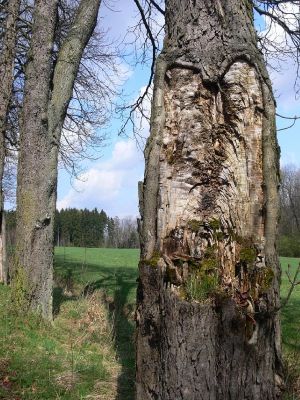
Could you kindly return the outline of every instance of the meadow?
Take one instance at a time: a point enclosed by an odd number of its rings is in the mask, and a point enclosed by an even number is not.
[[[125,249],[67,248],[59,247],[55,252],[54,322],[47,325],[34,315],[27,317],[15,313],[12,308],[9,288],[0,285],[0,399],[11,400],[70,399],[129,400],[134,398],[134,315],[137,272],[139,251]],[[289,391],[285,398],[290,400],[297,399],[295,381],[299,381],[300,369],[299,365],[300,347],[300,285],[294,291],[289,303],[282,311],[283,346]],[[295,272],[299,260],[294,258],[281,258],[282,270],[282,298],[286,297],[289,287],[288,281],[285,271],[289,263]]]

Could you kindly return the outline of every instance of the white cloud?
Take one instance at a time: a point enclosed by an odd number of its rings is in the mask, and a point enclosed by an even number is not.
[[[138,159],[140,162],[142,157],[134,141],[129,139],[127,140],[118,141],[115,145],[112,154],[112,159],[106,164],[109,166],[113,165],[113,169],[123,170],[127,170],[135,167]]]
[[[137,202],[137,183],[141,178],[143,174],[143,155],[132,139],[116,141],[110,160],[99,162],[80,176],[80,180],[75,183],[75,187],[70,189],[66,195],[58,200],[57,207],[59,209],[71,207],[82,208],[101,208],[111,216],[117,215],[122,217],[129,215],[138,215]]]

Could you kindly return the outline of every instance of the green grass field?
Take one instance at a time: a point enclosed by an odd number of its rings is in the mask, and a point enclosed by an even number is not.
[[[54,292],[54,310],[56,315],[52,325],[43,324],[36,316],[24,317],[14,313],[11,305],[9,288],[0,285],[0,399],[11,400],[71,399],[132,400],[134,387],[134,312],[137,270],[139,250],[108,249],[57,248],[55,252],[55,266],[56,286]],[[289,303],[282,311],[283,345],[288,372],[289,384],[299,378],[300,334],[300,285],[295,290]],[[282,258],[282,298],[286,296],[289,288],[287,276],[284,272],[290,263],[294,272],[300,260],[294,259]],[[292,400],[297,399],[291,390],[286,399]]]
[[[297,350],[300,357],[300,285],[296,286],[288,303],[282,310],[281,314],[282,324],[282,330],[283,344],[286,350],[290,351]],[[298,264],[300,260],[293,258],[289,258],[281,257],[282,273],[281,297],[282,299],[286,298],[290,285],[286,273],[288,264],[292,265],[291,266],[292,274],[290,275],[294,276],[295,271]],[[300,280],[300,273],[297,279]]]
[[[85,286],[91,286],[95,289],[100,288],[108,292],[109,295],[114,295],[115,292],[121,290],[124,302],[130,303],[134,303],[135,299],[137,272],[139,253],[139,249],[119,249],[75,248],[61,247],[55,249],[55,270],[58,275],[64,275],[68,270],[72,272],[72,276],[74,280]]]
[[[286,374],[287,386],[290,393],[286,393],[285,400],[300,400],[300,285],[296,286],[288,303],[281,311],[282,335],[283,353],[286,370]],[[283,301],[287,296],[290,286],[286,272],[288,269],[288,263],[291,267],[291,275],[293,278],[300,259],[281,257],[282,276],[281,293],[281,297]],[[298,276],[298,282],[300,279],[300,273]]]

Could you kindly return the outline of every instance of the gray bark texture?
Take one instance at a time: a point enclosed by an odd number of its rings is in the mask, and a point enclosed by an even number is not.
[[[280,328],[278,312],[280,271],[276,249],[278,216],[279,156],[275,125],[275,106],[270,83],[257,43],[253,22],[252,6],[249,0],[166,0],[166,34],[163,51],[157,61],[151,119],[151,132],[145,151],[146,166],[144,182],[139,188],[141,219],[140,223],[141,253],[137,299],[137,318],[136,400],[273,400],[281,398],[282,378]]]
[[[6,125],[10,102],[12,91],[14,72],[13,73],[16,47],[17,31],[16,26],[19,13],[20,4],[20,0],[12,0],[8,2],[6,11],[7,15],[5,23],[3,43],[0,58],[0,282],[7,284],[8,278],[7,267],[5,264],[5,240],[3,227],[5,226],[4,217],[3,179],[5,159],[5,139]]]
[[[53,68],[51,61],[51,54],[53,47],[53,38],[57,15],[57,0],[36,0],[35,5],[35,11],[33,29],[28,63],[25,74],[26,78],[20,142],[20,151],[18,167],[17,220],[17,238],[15,270],[21,269],[25,272],[18,275],[23,277],[27,304],[30,309],[40,312],[45,319],[52,319],[52,305],[54,226],[57,184],[57,162],[61,131],[69,102],[71,98],[75,79],[79,66],[83,51],[95,27],[99,8],[101,0],[81,0],[74,21],[67,36],[60,49],[56,64]]]

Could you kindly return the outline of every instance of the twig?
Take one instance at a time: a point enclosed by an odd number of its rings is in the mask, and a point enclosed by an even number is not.
[[[296,115],[292,117],[286,116],[284,116],[278,113],[276,113],[276,117],[277,116],[284,119],[295,120],[300,119],[300,116],[296,116]]]
[[[291,276],[291,267],[289,263],[288,265],[288,269],[286,272],[290,286],[288,294],[286,298],[282,303],[280,308],[282,308],[286,306],[289,301],[293,291],[296,286],[300,284],[300,280],[297,280],[300,272],[300,262],[299,264],[293,278]]]
[[[165,15],[165,11],[158,5],[160,4],[157,4],[157,2],[153,0],[149,0],[149,1],[161,14]]]
[[[130,109],[130,112],[119,133],[123,133],[128,123],[133,121],[133,116],[136,110],[141,111],[141,106],[144,100],[149,93],[153,80],[154,74],[156,57],[158,49],[157,45],[149,24],[142,6],[139,0],[133,0],[137,7],[139,11],[142,21],[147,33],[147,35],[151,43],[152,51],[152,58],[150,71],[150,75],[146,87],[144,91],[133,104],[123,107],[126,109]],[[150,3],[162,13],[164,11],[158,9],[158,4],[152,0]]]
[[[276,113],[276,117],[277,116],[283,119],[292,120],[293,122],[288,126],[283,128],[277,129],[277,132],[284,130],[286,130],[294,126],[296,122],[296,121],[300,119],[300,116],[296,116],[296,115],[293,117],[284,116],[280,114]]]

